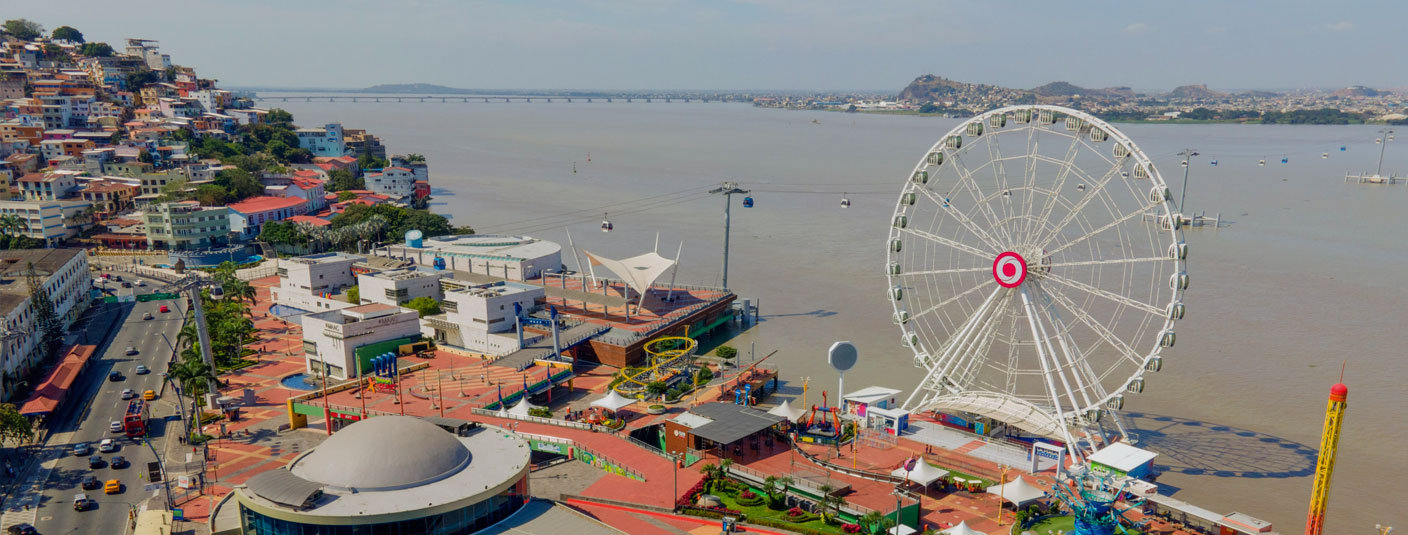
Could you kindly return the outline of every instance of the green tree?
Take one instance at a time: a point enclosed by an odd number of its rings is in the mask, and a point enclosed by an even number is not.
[[[130,73],[126,77],[127,88],[135,92],[148,85],[156,83],[160,80],[159,74],[154,71],[146,70]]]
[[[326,189],[330,192],[336,192],[350,190],[358,190],[365,189],[365,183],[363,179],[354,175],[350,171],[339,169],[334,169],[327,174],[329,178]]]
[[[83,43],[79,51],[82,55],[90,57],[111,57],[114,53],[113,48],[106,43],[100,42]]]
[[[661,395],[670,389],[669,388],[668,384],[663,381],[651,381],[646,386],[646,390],[652,397]]]
[[[170,366],[168,370],[169,376],[180,384],[182,393],[195,399],[207,391],[207,382],[217,380],[213,369],[203,361],[198,352],[185,355],[180,362]]]
[[[346,298],[347,302],[355,304],[360,304],[360,291],[359,286],[351,286],[345,293]]]
[[[440,303],[431,297],[417,297],[405,303],[403,306],[415,310],[419,312],[419,317],[423,317],[436,315],[441,313]]]
[[[239,168],[221,170],[215,175],[214,184],[226,189],[232,197],[232,201],[238,201],[264,194],[264,185],[248,171]]]
[[[730,346],[725,345],[717,348],[715,351],[716,356],[726,359],[732,359],[737,356],[738,352],[737,349]]]
[[[343,202],[355,199],[359,196],[356,194],[349,191],[343,191],[338,193],[337,198],[337,202]]]
[[[280,125],[292,128],[294,119],[292,114],[285,110],[279,108],[276,108],[269,110],[265,117],[265,121],[271,125]]]
[[[43,33],[43,27],[38,23],[21,18],[6,21],[3,26],[3,32],[20,40],[31,41],[40,37]]]
[[[9,442],[22,443],[33,438],[34,432],[30,419],[22,415],[14,404],[5,403],[0,405],[0,443]]]
[[[84,43],[84,36],[80,31],[70,26],[65,26],[57,27],[51,34],[52,39],[57,40],[62,40],[77,43]]]
[[[707,367],[701,367],[696,373],[694,380],[694,385],[701,385],[706,384],[713,379],[714,375],[711,369]]]
[[[36,333],[40,338],[43,350],[42,358],[47,358],[53,355],[62,343],[64,332],[63,320],[58,316],[54,304],[47,291],[43,289],[43,284],[32,262],[27,264],[25,275],[35,316]]]
[[[409,164],[425,163],[426,161],[424,156],[420,154],[408,153],[403,158],[406,163]]]
[[[225,188],[215,184],[201,184],[195,189],[194,198],[203,206],[220,206],[225,205],[234,200],[230,193]]]
[[[298,226],[294,223],[278,221],[263,224],[259,236],[259,240],[267,243],[279,245],[293,245],[307,242],[310,238],[299,230]]]
[[[358,157],[358,166],[362,169],[381,169],[389,166],[389,162],[387,160],[373,156],[369,153],[364,153]]]
[[[141,162],[150,164],[154,164],[155,160],[153,156],[146,150],[142,150],[139,154],[138,158]]]
[[[56,61],[60,61],[67,56],[67,55],[62,47],[53,43],[46,43],[43,47],[43,54],[46,59]]]

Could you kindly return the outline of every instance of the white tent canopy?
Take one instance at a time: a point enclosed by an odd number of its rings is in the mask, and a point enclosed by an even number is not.
[[[921,460],[916,463],[914,470],[906,472],[902,465],[891,472],[891,476],[906,478],[912,482],[926,487],[936,481],[948,475],[948,471],[933,466]]]
[[[806,410],[798,408],[794,408],[790,405],[790,401],[784,400],[782,403],[767,412],[769,414],[782,417],[792,422],[796,422],[806,415]]]
[[[975,530],[967,526],[966,522],[960,522],[960,523],[950,528],[941,531],[941,533],[948,535],[987,535],[986,533]]]
[[[511,408],[507,410],[508,414],[521,417],[531,417],[530,410],[538,407],[533,405],[525,398]]]
[[[1004,500],[1010,502],[1016,507],[1020,507],[1032,501],[1046,496],[1046,492],[1026,482],[1024,478],[1019,476],[1014,480],[1001,485],[994,486],[987,489],[988,493],[999,495]]]
[[[635,403],[637,400],[624,397],[614,390],[610,390],[608,394],[597,400],[592,402],[589,406],[603,408],[611,411],[615,411]]]
[[[676,261],[664,257],[653,251],[648,253],[620,260],[609,259],[592,253],[588,251],[584,251],[592,264],[601,265],[607,268],[619,277],[638,293],[644,294],[654,282],[670,268],[675,265]]]

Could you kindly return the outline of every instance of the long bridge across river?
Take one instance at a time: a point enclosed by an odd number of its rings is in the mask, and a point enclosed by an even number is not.
[[[623,97],[511,96],[438,96],[328,95],[261,96],[253,96],[253,100],[263,102],[296,102],[300,100],[309,102],[394,103],[483,103],[536,102],[543,103],[564,102],[568,103],[621,102],[631,103],[638,102],[652,103],[657,102],[671,103],[712,102],[725,102],[725,99],[686,97],[652,97],[630,96]]]

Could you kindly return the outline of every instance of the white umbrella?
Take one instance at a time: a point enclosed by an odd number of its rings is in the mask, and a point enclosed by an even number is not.
[[[960,523],[941,532],[947,535],[987,535],[986,533],[975,530],[967,526],[966,522],[960,522]]]
[[[1004,500],[1010,502],[1019,507],[1027,503],[1046,496],[1046,492],[1026,482],[1024,478],[1018,476],[1013,480],[1004,484],[990,487],[986,491],[989,493],[998,495]]]
[[[591,403],[590,406],[595,407],[600,407],[611,411],[615,411],[635,403],[637,400],[624,397],[614,390],[611,390],[607,395]]]
[[[768,414],[782,417],[792,422],[798,421],[806,414],[807,410],[791,407],[789,401],[784,400],[781,404],[768,411]]]
[[[506,414],[522,417],[527,417],[531,416],[530,410],[538,407],[533,405],[525,398],[508,410]]]

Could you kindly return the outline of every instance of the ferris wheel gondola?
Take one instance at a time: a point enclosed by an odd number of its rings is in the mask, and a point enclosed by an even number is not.
[[[1175,342],[1174,323],[1186,313],[1181,298],[1188,285],[1181,225],[1145,225],[1142,221],[1147,213],[1172,221],[1177,213],[1170,190],[1148,157],[1123,133],[1096,117],[1068,108],[1038,105],[1001,108],[972,118],[938,139],[907,178],[927,172],[927,181],[905,180],[887,237],[889,297],[902,338],[925,377],[903,406],[908,410],[974,414],[1005,423],[1028,434],[1064,441],[1077,459],[1114,434],[1131,441],[1116,413],[1124,404],[1123,394],[1144,391],[1146,374],[1162,369],[1162,354]],[[1093,131],[1115,144],[1113,155],[1090,138]],[[1003,124],[1007,126],[980,130],[971,124]]]

